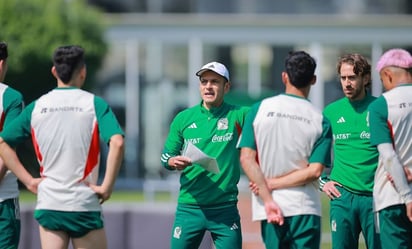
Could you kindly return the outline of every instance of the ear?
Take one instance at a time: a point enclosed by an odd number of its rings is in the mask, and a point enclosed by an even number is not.
[[[393,79],[393,75],[391,70],[387,69],[386,68],[383,72],[383,73],[385,76],[386,78],[387,76],[387,80],[392,86]]]
[[[363,85],[366,86],[370,81],[370,77],[371,79],[370,75],[365,75],[363,78]]]
[[[51,69],[51,72],[53,76],[57,79],[59,78],[55,67],[54,65]]]
[[[224,87],[224,93],[227,93],[230,89],[231,85],[230,81],[228,81],[223,84],[225,84]]]
[[[80,79],[84,81],[86,78],[87,73],[86,66],[83,66],[80,71]]]
[[[310,83],[312,85],[314,85],[315,84],[317,80],[317,77],[318,76],[314,75],[311,80]]]
[[[289,77],[287,73],[286,72],[282,72],[281,74],[282,82],[286,85],[289,81]]]

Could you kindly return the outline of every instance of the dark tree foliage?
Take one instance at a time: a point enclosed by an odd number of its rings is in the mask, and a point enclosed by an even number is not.
[[[107,48],[103,37],[104,29],[99,11],[87,5],[83,0],[15,0],[13,1],[0,1],[0,40],[7,42],[9,47],[8,72],[4,81],[22,93],[27,104],[56,86],[56,82],[50,73],[52,53],[57,46],[71,44],[79,45],[85,48],[88,73],[88,79],[85,86],[90,89],[93,82],[93,76],[99,67]]]

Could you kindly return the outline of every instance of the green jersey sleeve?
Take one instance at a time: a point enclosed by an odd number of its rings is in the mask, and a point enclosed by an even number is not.
[[[370,134],[370,141],[372,145],[378,145],[384,143],[393,143],[391,136],[391,132],[387,122],[388,118],[388,114],[387,103],[384,97],[382,95],[372,103],[369,107],[369,112]]]
[[[4,127],[8,126],[11,122],[13,120],[22,112],[24,105],[23,98],[20,92],[17,91],[12,88],[8,87],[7,88],[4,93],[3,100],[3,106],[5,115],[4,118],[4,123],[2,123],[2,125],[1,129]]]
[[[35,102],[33,102],[24,109],[19,116],[18,116],[6,126],[0,134],[4,141],[12,147],[14,147],[23,142],[31,136],[31,116],[34,106]]]
[[[323,115],[322,126],[323,129],[320,137],[316,142],[312,151],[312,153],[309,159],[310,164],[311,163],[318,162],[323,164],[328,167],[330,167],[331,163],[331,154],[332,136],[331,125],[328,119],[324,116]]]
[[[113,135],[119,134],[123,136],[124,136],[124,133],[120,125],[110,107],[103,99],[97,96],[96,95],[94,99],[95,105],[97,121],[99,126],[99,131],[102,138],[105,143],[108,143],[110,139]]]
[[[256,144],[254,132],[253,123],[260,106],[261,102],[258,102],[251,107],[250,110],[246,116],[244,124],[242,133],[239,139],[237,146],[237,148],[247,147],[256,150]]]
[[[181,125],[179,120],[181,119],[182,113],[178,113],[171,123],[168,135],[161,157],[161,163],[163,167],[170,170],[174,170],[174,168],[172,168],[168,165],[168,161],[170,158],[181,154],[181,151],[183,147],[184,143],[184,139],[183,137]]]

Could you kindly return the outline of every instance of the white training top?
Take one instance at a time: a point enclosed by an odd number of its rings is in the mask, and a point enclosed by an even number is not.
[[[7,170],[6,174],[0,182],[0,202],[8,199],[17,198],[19,195],[18,185],[17,181],[17,177],[9,170]],[[1,116],[2,122],[6,113],[5,112],[4,99],[6,90],[8,87],[6,84],[0,83],[0,104],[0,110]]]
[[[330,139],[327,144],[322,143],[325,129],[323,116],[321,112],[316,108],[306,99],[291,95],[282,94],[277,96],[269,98],[263,100],[258,107],[254,106],[249,115],[254,115],[252,131],[251,133],[250,120],[251,119],[247,118],[238,147],[250,147],[257,150],[258,162],[265,177],[269,178],[284,175],[294,170],[307,167],[310,162],[330,163]],[[279,205],[285,217],[299,215],[321,215],[320,193],[318,189],[318,179],[312,182],[301,186],[282,189],[272,191],[273,198]],[[262,220],[266,219],[266,214],[262,200],[254,195],[252,195],[252,202],[253,220]],[[329,156],[329,160],[325,158]],[[253,148],[255,143],[256,148]]]
[[[412,84],[402,84],[384,93],[369,106],[370,115],[371,144],[376,145],[387,143],[391,143],[397,155],[401,165],[408,167],[412,172]],[[375,175],[374,194],[374,205],[376,212],[387,207],[404,203],[401,196],[387,178],[387,174],[385,169],[385,165],[391,162],[384,162],[382,156],[380,156],[377,170]],[[412,183],[408,185],[412,190]]]

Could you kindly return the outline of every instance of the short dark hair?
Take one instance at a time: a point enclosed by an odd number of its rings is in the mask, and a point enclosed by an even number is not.
[[[7,43],[3,42],[0,42],[0,60],[3,60],[8,58],[8,54]]]
[[[65,84],[69,83],[72,78],[73,74],[78,70],[83,67],[85,63],[84,54],[84,50],[82,47],[74,45],[69,45],[67,46],[61,46],[56,49],[53,56],[53,64],[59,77]]]
[[[316,62],[309,54],[304,51],[291,51],[288,55],[285,60],[285,69],[290,81],[292,85],[298,88],[302,88],[306,87],[310,85],[312,80],[315,76]]]

